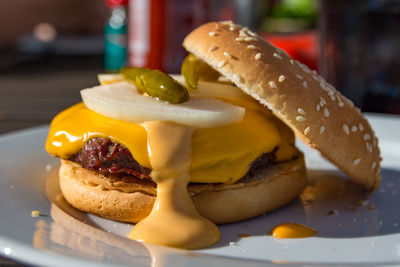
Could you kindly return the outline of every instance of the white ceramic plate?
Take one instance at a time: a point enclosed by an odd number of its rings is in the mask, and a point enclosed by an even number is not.
[[[400,143],[398,136],[400,129],[400,117],[369,115],[369,119],[377,132],[383,156],[383,180],[380,189],[372,195],[365,194],[352,184],[334,167],[321,158],[317,153],[300,144],[301,149],[305,152],[311,181],[306,193],[300,199],[272,213],[244,222],[221,226],[222,238],[220,242],[211,248],[195,251],[185,251],[139,243],[125,238],[131,228],[129,224],[117,223],[79,212],[69,206],[59,194],[55,177],[59,161],[48,156],[44,149],[48,126],[40,127],[0,136],[0,254],[24,262],[37,265],[60,266],[107,266],[124,265],[147,266],[260,266],[280,264],[320,265],[328,263],[339,265],[354,263],[365,264],[400,264]],[[301,223],[317,229],[318,233],[316,237],[301,239],[286,239],[276,240],[267,234],[276,225],[285,222]],[[49,177],[47,186],[54,192],[50,196],[55,204],[51,204],[45,193],[45,181]],[[39,210],[42,215],[36,218],[31,217],[32,210]]]

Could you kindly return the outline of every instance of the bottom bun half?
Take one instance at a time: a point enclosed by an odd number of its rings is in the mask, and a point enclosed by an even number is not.
[[[251,218],[273,210],[292,201],[301,193],[306,184],[306,173],[303,155],[300,153],[300,157],[287,162],[271,165],[270,167],[259,170],[251,177],[246,177],[231,185],[217,184],[189,184],[188,189],[194,204],[201,215],[218,224],[235,222]],[[88,170],[73,162],[62,159],[59,173],[60,187],[65,198],[73,207],[86,212],[93,213],[112,220],[135,223],[146,217],[150,212],[156,197],[156,187],[153,183],[133,178],[119,178],[107,176]]]

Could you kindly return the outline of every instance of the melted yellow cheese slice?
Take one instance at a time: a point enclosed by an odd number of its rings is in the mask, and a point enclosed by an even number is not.
[[[192,139],[192,147],[193,151],[192,156],[191,181],[211,183],[217,181],[225,183],[231,183],[235,182],[246,174],[251,163],[257,158],[264,153],[270,152],[282,142],[278,131],[273,122],[261,114],[255,111],[247,109],[244,119],[239,123],[229,125],[220,127],[197,129],[194,133]],[[220,177],[225,177],[222,181]]]
[[[148,156],[147,143],[147,132],[142,126],[106,117],[90,110],[82,103],[79,103],[58,114],[53,120],[51,124],[46,145],[46,149],[49,154],[65,159],[67,159],[83,148],[85,143],[90,139],[96,137],[100,137],[109,138],[113,141],[126,146],[136,160],[144,167],[150,168],[150,164]]]
[[[191,182],[208,183],[234,183],[246,174],[252,162],[264,153],[270,152],[276,147],[282,147],[277,153],[279,162],[296,156],[297,151],[294,147],[294,134],[285,134],[285,131],[291,131],[275,118],[247,108],[245,118],[239,123],[219,127],[198,129],[193,133],[192,142],[192,161],[190,171]],[[79,151],[90,138],[97,137],[108,138],[127,147],[135,159],[144,167],[151,168],[148,154],[146,129],[139,125],[109,118],[87,109],[83,103],[79,103],[65,110],[56,116],[51,124],[46,145],[47,153],[66,159]]]

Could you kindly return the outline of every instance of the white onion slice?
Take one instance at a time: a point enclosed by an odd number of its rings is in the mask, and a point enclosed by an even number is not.
[[[215,127],[235,123],[241,121],[245,113],[245,109],[216,99],[206,98],[192,98],[187,102],[180,104],[171,104],[157,100],[151,97],[140,95],[135,85],[127,82],[120,82],[106,85],[102,85],[87,89],[81,90],[81,94],[83,101],[88,108],[102,115],[116,119],[136,123],[140,123],[148,121],[168,121],[180,124],[202,127]]]

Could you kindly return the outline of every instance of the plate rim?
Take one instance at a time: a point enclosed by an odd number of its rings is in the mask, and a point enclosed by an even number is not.
[[[49,266],[56,264],[59,266],[69,266],[73,264],[88,266],[110,266],[110,264],[108,263],[90,260],[79,257],[73,257],[60,253],[37,249],[31,245],[0,235],[0,255],[7,258],[25,263],[38,265]],[[8,132],[0,135],[0,145],[5,142],[12,139],[19,138],[36,134],[41,134],[48,131],[49,124],[42,124],[37,126],[16,130],[18,131]],[[379,263],[361,262],[354,263],[350,262],[294,262],[289,261],[283,263],[286,265],[309,265],[314,266],[327,265],[331,266],[352,265],[356,266],[375,265]],[[260,263],[275,266],[275,263],[270,260],[247,259],[228,256],[223,255],[219,256],[200,252],[196,252],[202,255],[201,259],[203,260],[208,257],[234,260],[242,263],[255,264],[259,264]],[[387,114],[367,113],[367,117],[372,125],[371,121],[380,120],[396,121],[396,127],[400,127],[400,115]],[[393,265],[400,264],[400,260],[398,261],[383,262],[387,265]],[[11,249],[11,253],[6,253],[4,249],[9,248]]]

